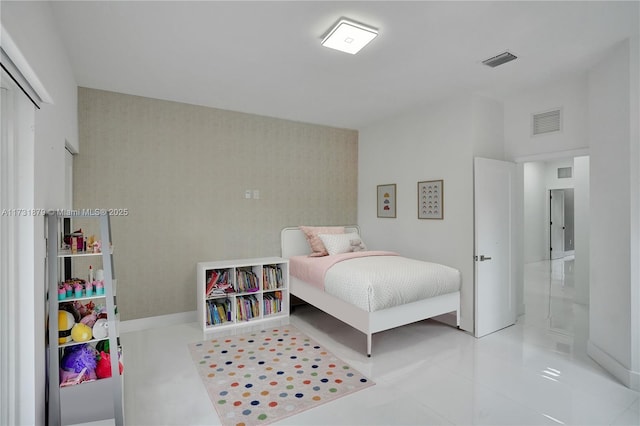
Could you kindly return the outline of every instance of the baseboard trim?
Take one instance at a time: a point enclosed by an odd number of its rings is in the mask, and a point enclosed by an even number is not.
[[[614,358],[590,340],[587,343],[587,354],[597,363],[622,383],[629,388],[636,391],[640,391],[640,372],[636,372],[628,369],[621,364]]]
[[[197,311],[189,311],[191,312],[186,312],[136,319],[132,320],[122,321],[119,324],[119,332],[122,333],[137,331],[180,324],[195,322],[197,317]]]

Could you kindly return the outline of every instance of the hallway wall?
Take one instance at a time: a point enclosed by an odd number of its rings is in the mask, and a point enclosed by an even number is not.
[[[528,263],[540,261],[544,259],[548,256],[548,252],[545,246],[545,237],[543,229],[545,225],[545,190],[546,192],[545,178],[546,166],[544,162],[528,162],[524,164],[524,263]]]
[[[591,157],[590,168],[591,179],[590,212],[590,336],[588,354],[626,385],[634,389],[640,389],[640,284],[638,246],[640,215],[638,204],[640,164],[638,130],[640,123],[637,109],[632,108],[640,93],[638,86],[638,53],[639,38],[621,43],[593,68],[589,76],[589,127]]]

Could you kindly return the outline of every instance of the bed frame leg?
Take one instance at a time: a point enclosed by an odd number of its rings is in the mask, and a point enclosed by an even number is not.
[[[372,345],[372,335],[373,334],[369,333],[367,335],[367,355],[370,359],[372,350],[371,351]]]

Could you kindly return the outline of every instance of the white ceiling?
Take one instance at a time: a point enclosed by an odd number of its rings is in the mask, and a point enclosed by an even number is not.
[[[53,10],[79,86],[339,127],[358,129],[375,121],[445,97],[474,93],[500,99],[515,91],[586,70],[610,47],[638,30],[638,2],[596,2],[558,1],[554,2],[488,1],[455,2],[437,1],[276,1],[137,1],[53,1]],[[321,47],[321,37],[337,19],[344,16],[379,28],[379,36],[356,56]],[[520,58],[495,69],[481,65],[481,61],[507,50]]]

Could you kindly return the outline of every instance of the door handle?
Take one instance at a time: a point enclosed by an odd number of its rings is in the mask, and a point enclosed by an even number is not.
[[[489,257],[484,255],[480,255],[479,260],[477,255],[475,258],[475,260],[478,261],[478,260],[481,261],[491,260],[491,257]]]

